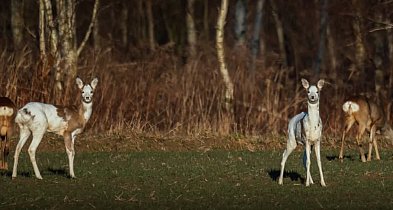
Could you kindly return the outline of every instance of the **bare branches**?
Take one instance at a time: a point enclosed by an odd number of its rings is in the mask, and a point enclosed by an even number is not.
[[[92,17],[90,22],[89,27],[82,42],[81,43],[77,51],[77,56],[79,57],[81,52],[84,48],[89,37],[92,31],[93,26],[94,28],[95,19],[96,21],[97,12],[99,5],[99,0],[95,0],[95,2],[93,10]]]

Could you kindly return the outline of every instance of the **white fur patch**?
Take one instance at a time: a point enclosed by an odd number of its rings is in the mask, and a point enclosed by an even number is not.
[[[344,103],[342,109],[343,107],[343,111],[347,113],[351,112],[355,112],[359,111],[360,107],[357,103],[350,101],[348,101]]]
[[[0,116],[12,116],[14,112],[13,108],[6,106],[1,106],[0,109]]]

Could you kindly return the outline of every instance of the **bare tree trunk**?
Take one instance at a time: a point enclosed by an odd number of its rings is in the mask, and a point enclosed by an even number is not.
[[[68,88],[76,76],[77,72],[77,64],[78,58],[86,43],[91,33],[95,21],[99,3],[99,0],[95,0],[95,2],[91,21],[87,32],[79,47],[77,47],[76,26],[76,0],[56,0],[56,10],[58,13],[56,17],[57,23],[55,24],[53,17],[53,8],[50,0],[43,0],[45,4],[46,19],[49,27],[51,36],[50,41],[51,53],[55,59],[55,82],[54,95],[56,102],[62,102],[57,100],[62,99],[64,87],[63,86],[64,82]],[[60,62],[62,66],[60,69]]]
[[[97,13],[97,17],[95,19],[93,27],[93,34],[94,46],[94,50],[97,51],[101,49],[102,49],[102,39],[100,33],[100,25],[99,16]]]
[[[236,42],[235,46],[243,46],[245,45],[246,35],[246,30],[247,24],[246,17],[247,15],[246,4],[245,0],[237,0],[236,4],[235,15],[235,33],[237,41]]]
[[[196,42],[197,42],[195,25],[194,18],[194,4],[195,0],[187,0],[187,4],[186,19],[188,40],[189,54],[190,57],[194,58],[196,54]]]
[[[60,97],[61,94],[60,94],[63,88],[61,81],[61,73],[60,64],[61,58],[60,54],[58,50],[59,38],[58,32],[55,26],[52,10],[52,4],[50,0],[44,0],[45,5],[45,9],[46,19],[50,33],[50,50],[51,54],[55,61],[54,62],[53,71],[54,69],[54,81],[53,96],[54,100],[55,100]]]
[[[204,0],[204,19],[203,24],[205,37],[206,41],[209,41],[210,39],[210,35],[209,31],[210,33],[209,26],[209,0]]]
[[[363,75],[364,71],[364,64],[366,56],[366,54],[363,40],[364,40],[362,31],[361,12],[360,4],[362,3],[357,0],[352,0],[352,3],[356,11],[356,16],[354,21],[353,22],[353,27],[355,38],[355,63],[358,71],[360,71]]]
[[[270,2],[272,9],[272,14],[274,18],[276,24],[276,28],[278,40],[279,44],[280,54],[282,61],[284,67],[287,67],[288,63],[285,47],[284,32],[282,22],[277,12],[277,9],[275,0],[270,0]]]
[[[332,35],[330,26],[329,24],[326,32],[327,34],[328,47],[328,51],[330,60],[330,68],[329,68],[330,73],[329,74],[332,79],[335,80],[337,76],[336,67],[337,69],[337,62],[335,48],[335,41],[333,36]]]
[[[225,87],[225,98],[226,110],[228,111],[232,111],[233,99],[233,91],[234,87],[230,77],[229,74],[225,61],[224,40],[224,27],[226,19],[228,8],[228,1],[226,0],[222,0],[218,18],[217,23],[216,37],[216,41],[217,55],[219,63],[219,69],[224,81]]]
[[[255,71],[255,66],[256,58],[259,53],[260,49],[260,36],[261,38],[260,32],[262,25],[262,13],[265,0],[258,0],[256,8],[256,13],[254,25],[254,30],[251,45],[251,49],[252,55],[250,72],[252,77],[253,78]]]
[[[23,0],[11,0],[11,23],[13,39],[13,43],[16,50],[20,50],[23,46],[23,40],[24,32],[23,34],[24,28],[24,20],[23,16],[24,2]]]
[[[46,51],[45,32],[45,7],[44,0],[39,0],[39,42],[40,56],[43,62],[44,61],[45,63],[46,57]]]
[[[321,4],[320,23],[320,37],[318,51],[317,57],[315,62],[314,63],[314,68],[315,77],[316,75],[319,79],[320,69],[322,64],[322,60],[324,57],[325,51],[325,47],[327,28],[327,21],[328,17],[327,8],[328,0],[321,0]]]
[[[154,28],[154,20],[152,10],[152,0],[147,0],[146,3],[146,12],[148,24],[148,31],[149,41],[150,49],[151,51],[155,51],[156,44],[155,39],[154,33],[155,35]]]
[[[121,47],[125,49],[127,48],[128,42],[128,3],[127,5],[128,0],[123,0],[121,3],[120,21],[121,40]]]

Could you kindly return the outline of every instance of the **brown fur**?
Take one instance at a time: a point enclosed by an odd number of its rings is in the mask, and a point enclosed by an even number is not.
[[[342,141],[339,158],[342,160],[343,159],[344,141],[346,135],[356,121],[358,125],[358,129],[356,139],[357,143],[359,147],[359,151],[361,156],[362,162],[366,161],[362,145],[361,139],[363,135],[366,130],[370,133],[369,146],[369,150],[368,154],[367,161],[371,161],[372,150],[373,144],[376,152],[376,159],[380,160],[376,139],[375,137],[376,131],[380,131],[386,127],[386,119],[384,111],[381,105],[368,98],[364,96],[356,96],[345,101],[351,101],[359,105],[359,111],[346,113],[345,120],[345,126],[344,131],[342,135]]]
[[[3,169],[7,170],[8,168],[8,162],[7,160],[9,152],[10,142],[9,138],[12,136],[14,125],[14,120],[16,116],[17,112],[17,109],[15,105],[12,100],[7,97],[0,97],[0,107],[5,106],[6,106],[13,109],[13,114],[10,116],[2,116],[0,115],[0,146],[0,169]]]
[[[66,121],[68,121],[68,125],[66,131],[71,132],[79,128],[79,129],[83,129],[86,123],[83,117],[84,109],[83,111],[82,105],[79,109],[77,106],[56,106],[57,108],[57,112],[59,117],[61,117]]]

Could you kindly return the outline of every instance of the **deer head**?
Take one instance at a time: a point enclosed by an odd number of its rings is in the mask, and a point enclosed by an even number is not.
[[[93,79],[90,84],[84,84],[82,80],[78,77],[76,79],[76,83],[78,87],[81,91],[82,94],[82,98],[83,102],[87,103],[91,103],[93,98],[94,91],[98,82],[98,79],[96,78]]]
[[[322,79],[318,81],[317,86],[313,85],[310,86],[308,81],[305,79],[301,79],[302,85],[307,91],[308,98],[308,102],[311,104],[315,104],[319,102],[319,92],[322,88],[324,84],[324,80]]]

